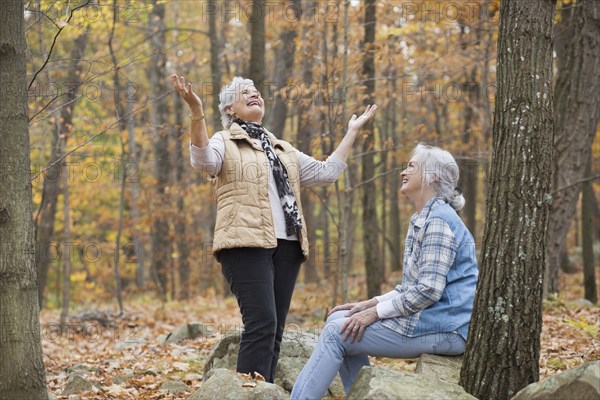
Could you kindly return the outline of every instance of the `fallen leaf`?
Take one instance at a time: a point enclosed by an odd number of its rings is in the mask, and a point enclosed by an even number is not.
[[[114,384],[110,386],[109,387],[105,386],[101,388],[108,394],[111,395],[118,396],[122,395],[126,393],[126,390],[122,387],[116,384]]]
[[[197,374],[191,373],[193,374],[186,374],[183,380],[186,381],[202,380],[203,379],[203,375],[201,374]]]
[[[174,367],[178,370],[181,371],[187,371],[190,367],[189,363],[175,362],[171,365]]]

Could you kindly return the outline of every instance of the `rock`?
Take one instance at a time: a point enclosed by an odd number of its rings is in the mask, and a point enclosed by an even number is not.
[[[204,324],[197,322],[193,322],[181,326],[174,331],[165,336],[161,334],[157,339],[161,344],[165,344],[174,343],[187,339],[191,339],[195,338],[199,336],[211,336],[215,334],[207,328]]]
[[[316,346],[318,338],[318,333],[311,334],[297,330],[292,330],[284,332],[278,364],[274,383],[280,386],[287,391],[291,392],[294,383],[303,367],[307,362]],[[222,340],[213,348],[205,365],[204,370],[205,379],[210,379],[212,372],[215,368],[224,368],[235,371],[237,363],[237,356],[239,348],[240,336],[240,332],[230,332],[224,336]],[[337,376],[329,389],[325,398],[336,397],[344,397],[345,394],[341,380]]]
[[[82,377],[76,373],[71,373],[68,378],[68,380],[60,396],[68,396],[74,394],[78,394],[85,391],[93,390],[94,386],[91,382],[86,380]]]
[[[115,346],[115,349],[120,350],[131,348],[134,348],[139,345],[147,343],[146,339],[140,338],[130,338],[122,342],[118,342]]]
[[[593,307],[596,305],[587,299],[581,298],[574,301],[574,303],[578,306],[584,308],[588,308]]]
[[[290,393],[294,384],[302,369],[307,362],[317,344],[318,338],[318,333],[311,334],[297,330],[284,331],[280,354],[274,383],[279,385]],[[345,395],[342,382],[337,375],[324,398],[337,397],[343,398]]]
[[[185,383],[177,381],[164,381],[160,388],[160,391],[166,391],[169,393],[173,394],[177,394],[181,392],[184,392],[189,390],[189,388]]]
[[[586,363],[549,377],[541,381],[533,383],[529,385],[517,393],[511,400],[566,399],[589,400],[595,400],[600,399],[600,360]]]
[[[166,339],[168,335],[162,334],[161,334],[157,336],[155,340],[159,343],[161,344],[165,344]]]
[[[375,368],[369,367],[363,367],[358,376],[347,397],[347,400],[410,400],[418,399],[423,400],[439,400],[443,399],[462,400],[476,400],[476,398],[465,392],[461,386],[439,379],[431,377],[426,377],[421,374],[417,374],[392,370],[380,367]]]
[[[57,400],[56,396],[51,392],[49,390],[47,391],[48,395],[48,400]]]
[[[463,356],[444,356],[429,354],[422,354],[420,357],[416,367],[416,374],[422,374],[427,377],[434,377],[451,383],[458,384],[463,360]]]
[[[225,400],[287,400],[290,398],[287,392],[277,385],[261,381],[249,380],[243,378],[238,374],[225,368],[216,368],[212,370],[211,377],[203,383],[199,390],[191,395],[187,400],[212,400],[216,399]],[[249,387],[242,387],[243,384],[249,385]]]
[[[232,370],[235,370],[237,365],[237,356],[239,348],[239,344],[241,336],[239,332],[228,332],[211,351],[208,360],[205,364],[203,373],[205,380],[210,379],[210,371],[215,368],[224,368]]]
[[[88,364],[76,364],[73,366],[69,366],[64,369],[65,373],[70,374],[74,373],[82,376],[85,375],[90,372],[96,372],[100,370],[98,367]]]
[[[136,374],[130,373],[126,374],[120,375],[114,377],[112,380],[113,383],[118,385],[122,383],[128,379],[134,378]]]
[[[137,371],[138,374],[143,375],[147,375],[158,376],[159,372],[158,373],[157,367],[152,367],[150,368]]]

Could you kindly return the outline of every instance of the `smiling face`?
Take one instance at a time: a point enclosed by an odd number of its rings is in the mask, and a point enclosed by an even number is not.
[[[414,201],[419,197],[422,191],[424,183],[422,174],[421,169],[417,160],[413,157],[409,162],[407,166],[401,173],[402,181],[402,185],[400,191],[405,196]]]
[[[236,93],[233,104],[227,109],[227,113],[244,121],[260,123],[264,115],[264,101],[258,91],[253,85],[239,85],[236,89]]]
[[[431,197],[436,195],[433,183],[427,183],[424,171],[426,171],[425,164],[424,162],[419,160],[417,156],[413,156],[405,169],[401,172],[402,184],[400,192],[411,200],[415,204],[417,212],[420,212],[424,205]],[[429,175],[430,178],[437,180],[436,176]],[[427,172],[431,174],[431,171]]]

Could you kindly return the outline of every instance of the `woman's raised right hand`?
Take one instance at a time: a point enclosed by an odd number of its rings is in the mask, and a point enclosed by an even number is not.
[[[198,95],[192,91],[192,85],[189,81],[186,86],[185,80],[183,76],[178,77],[175,73],[171,76],[172,82],[174,87],[181,96],[186,102],[190,108],[191,111],[193,112],[202,110],[202,102]]]

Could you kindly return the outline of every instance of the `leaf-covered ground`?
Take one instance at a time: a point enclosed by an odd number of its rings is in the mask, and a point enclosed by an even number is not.
[[[97,321],[72,322],[62,334],[58,332],[59,310],[43,310],[41,314],[42,342],[49,390],[59,399],[185,399],[202,385],[203,365],[212,347],[222,334],[231,329],[241,329],[241,321],[235,299],[214,295],[209,295],[184,302],[169,302],[165,304],[146,297],[127,300],[125,316],[110,319],[112,324],[102,325]],[[542,378],[588,361],[600,359],[600,307],[579,306],[574,300],[582,297],[580,274],[563,277],[562,283],[564,288],[560,300],[545,303],[541,341],[540,373]],[[328,287],[307,286],[297,285],[288,322],[288,329],[306,329],[318,333],[331,300]],[[187,340],[178,344],[161,345],[157,339],[158,335],[170,333],[183,324],[196,321],[204,323],[216,335]],[[69,374],[74,370],[95,385],[93,389],[77,395],[61,396]],[[417,360],[401,360],[385,358],[372,358],[372,363],[392,368],[413,371]],[[110,316],[116,310],[112,304],[83,306],[73,311],[73,315],[83,315],[85,311],[102,311]],[[162,386],[168,381],[182,382],[179,393]],[[365,297],[356,292],[349,295],[351,299]]]

